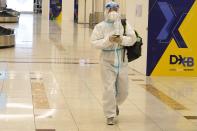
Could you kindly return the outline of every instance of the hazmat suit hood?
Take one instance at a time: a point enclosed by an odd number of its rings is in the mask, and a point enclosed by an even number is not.
[[[120,20],[119,5],[118,3],[110,1],[111,2],[106,3],[105,7],[104,18],[105,16],[105,21],[109,23],[114,23],[116,21]]]

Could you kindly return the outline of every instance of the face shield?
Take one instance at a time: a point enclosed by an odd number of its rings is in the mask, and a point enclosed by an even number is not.
[[[105,6],[105,13],[104,11],[105,21],[106,21],[110,23],[112,23],[118,20],[119,19],[120,19],[119,9],[119,5],[115,2],[108,2]]]

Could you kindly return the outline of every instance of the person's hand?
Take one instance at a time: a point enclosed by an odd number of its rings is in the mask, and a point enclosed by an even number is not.
[[[116,36],[113,35],[109,37],[109,41],[113,43],[115,40]]]
[[[113,35],[109,37],[109,41],[113,43],[118,43],[118,44],[122,43],[122,37]]]
[[[117,37],[116,39],[115,37],[115,42],[119,44],[121,44],[123,40],[123,38],[121,37]]]

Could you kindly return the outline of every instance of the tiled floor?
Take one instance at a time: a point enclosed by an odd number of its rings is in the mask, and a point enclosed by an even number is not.
[[[99,65],[99,51],[92,48],[89,41],[91,30],[81,25],[75,25],[71,23],[63,23],[59,25],[53,21],[42,20],[39,15],[21,14],[19,24],[0,24],[6,27],[11,27],[16,29],[16,48],[0,49],[0,131],[92,131],[197,131],[197,78],[179,77],[180,78],[170,77],[146,77],[130,68],[129,75],[130,81],[129,96],[127,100],[120,108],[120,115],[118,119],[118,124],[114,126],[106,126],[102,110],[102,88]]]

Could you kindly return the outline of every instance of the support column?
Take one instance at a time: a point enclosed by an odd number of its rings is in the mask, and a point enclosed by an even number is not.
[[[65,21],[70,22],[74,22],[74,0],[62,0],[62,21],[65,22]]]
[[[103,1],[101,0],[95,0],[95,12],[103,12]]]
[[[74,0],[62,0],[62,15],[61,30],[61,46],[65,47],[69,44],[74,44],[72,43],[75,38],[74,33],[74,27],[75,29],[74,20]]]
[[[93,0],[79,0],[78,3],[78,8],[79,6],[78,11],[79,9],[78,16],[78,23],[84,24],[85,22],[85,24],[89,23],[89,16],[92,12],[92,4]]]
[[[126,0],[126,14],[128,22],[132,25],[135,30],[137,30],[140,35],[143,39],[142,54],[142,56],[138,59],[130,63],[129,64],[130,67],[134,69],[143,74],[146,74],[146,70],[147,54],[147,36],[148,18],[148,7],[149,3],[148,0]],[[140,15],[136,13],[138,12],[136,11],[140,11],[141,13]]]
[[[50,4],[50,0],[43,0],[42,3],[42,18],[49,20],[49,14]]]

